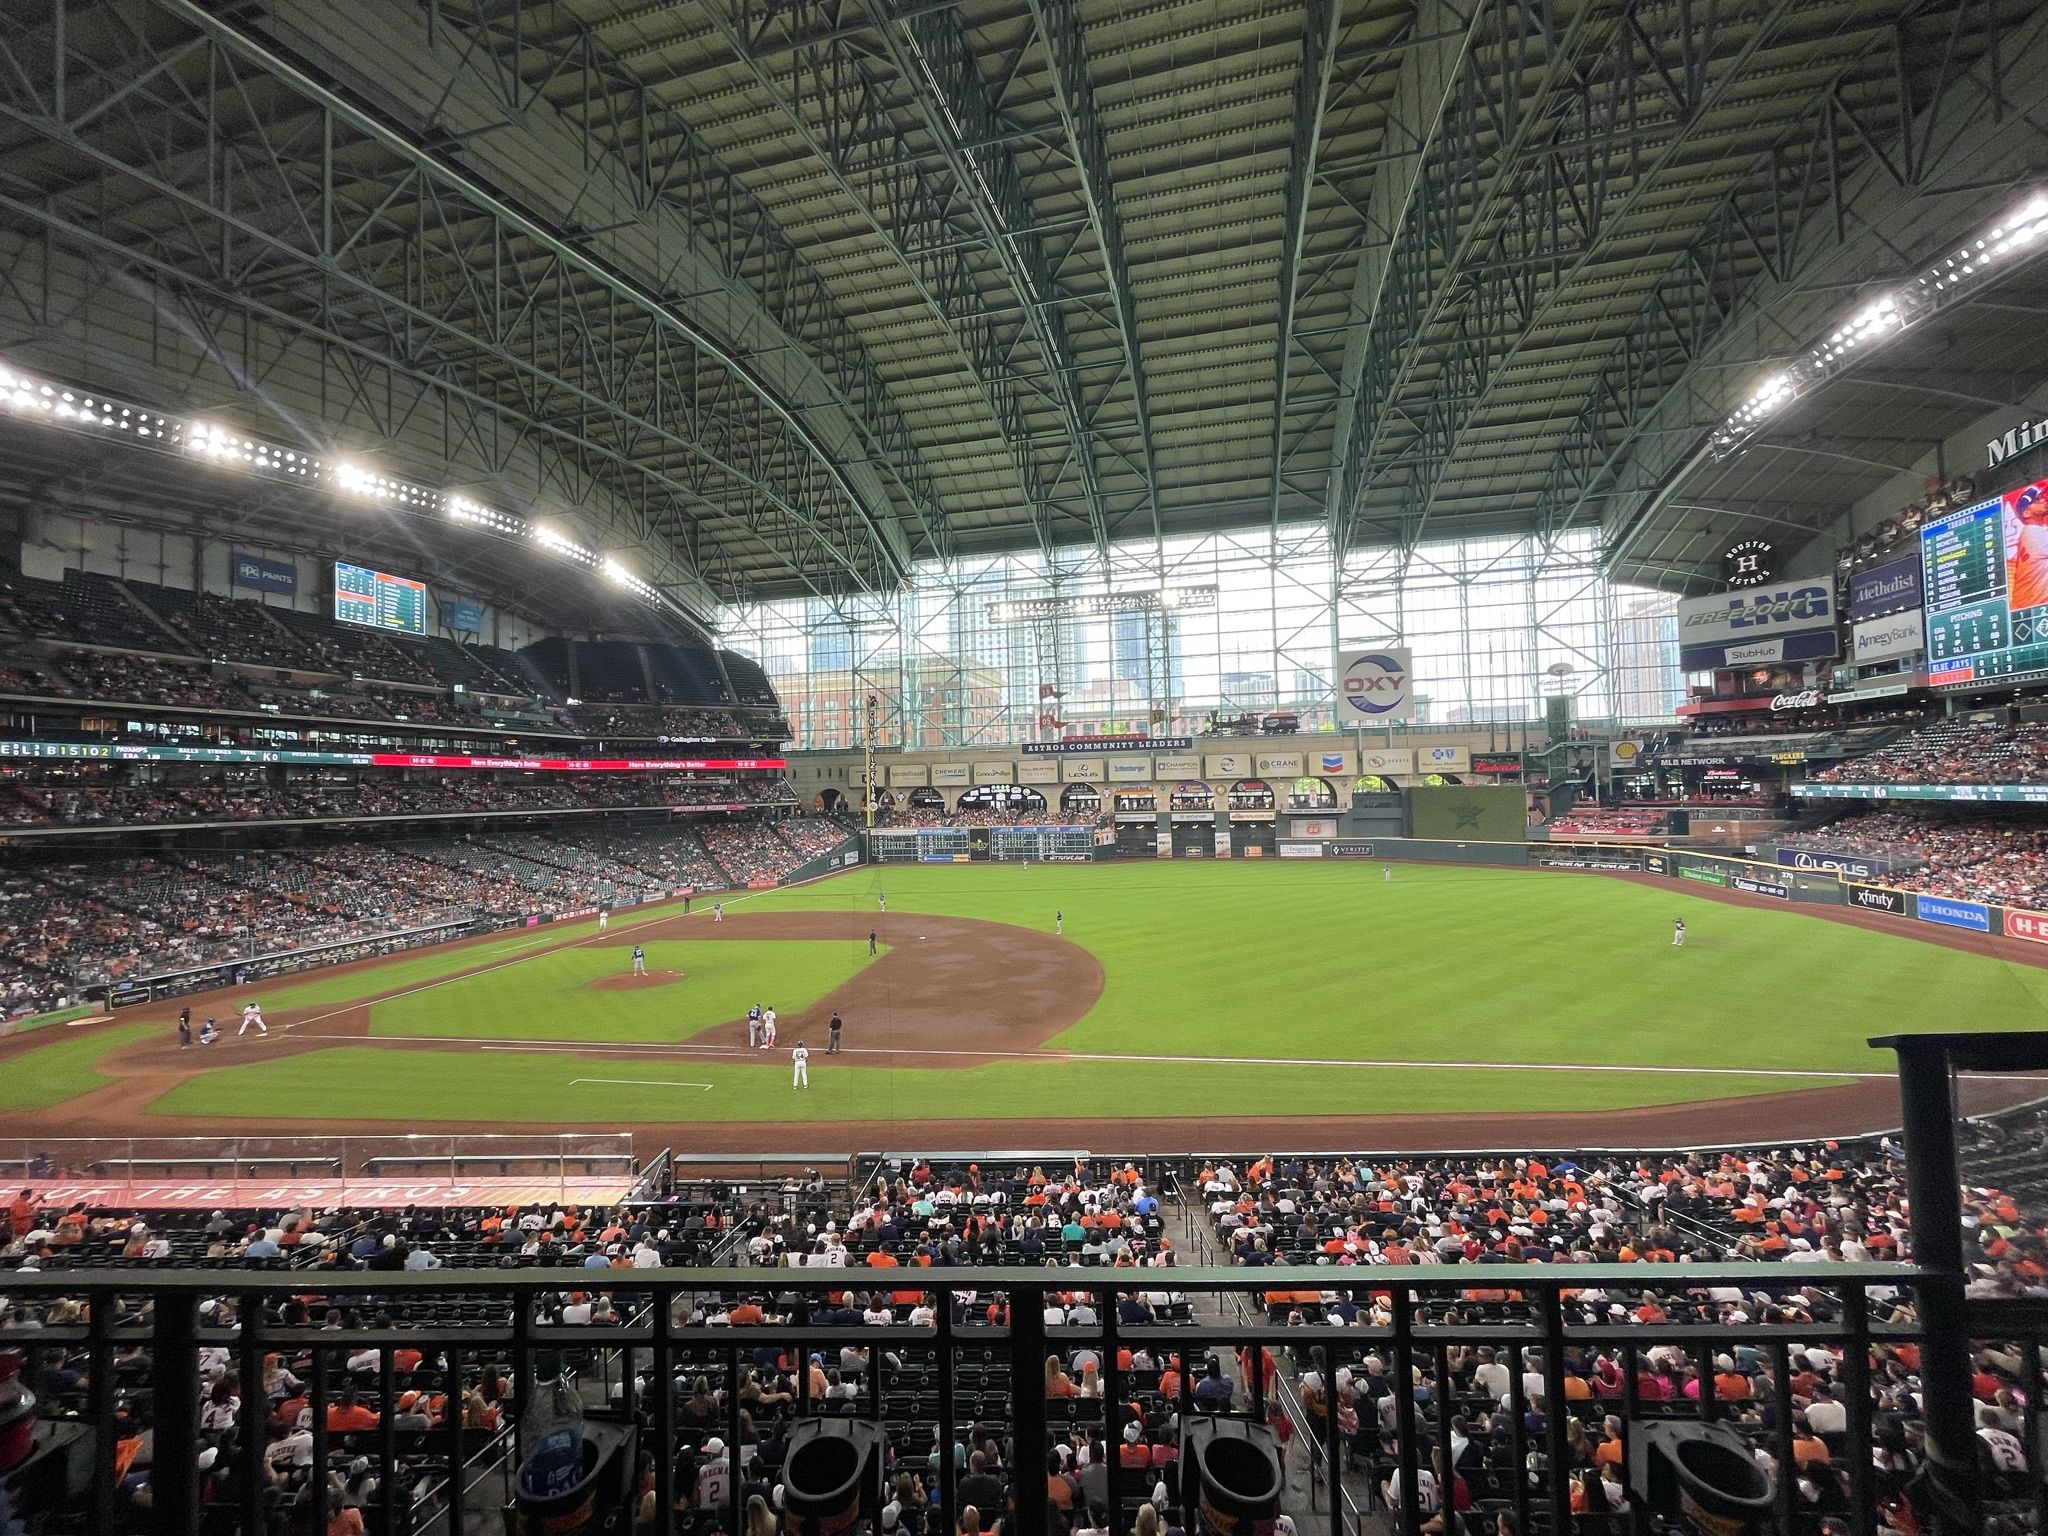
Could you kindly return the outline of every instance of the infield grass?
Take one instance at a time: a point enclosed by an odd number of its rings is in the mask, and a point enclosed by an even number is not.
[[[0,1110],[22,1111],[48,1108],[110,1084],[114,1079],[98,1070],[96,1064],[106,1053],[146,1037],[164,1033],[165,1026],[150,1024],[130,1025],[82,1032],[8,1058],[0,1072]]]
[[[1049,930],[1060,909],[1067,938],[1101,961],[1106,987],[1093,1009],[1049,1045],[1072,1052],[1198,1060],[1109,1062],[1021,1059],[963,1069],[854,1067],[814,1054],[812,1090],[792,1093],[785,1054],[769,1063],[347,1047],[219,1069],[187,1082],[152,1105],[153,1112],[230,1117],[270,1113],[348,1081],[356,1097],[420,1119],[514,1123],[1427,1113],[1632,1107],[1827,1086],[1846,1073],[1889,1073],[1892,1059],[1866,1046],[1868,1036],[1919,1029],[2048,1028],[2048,970],[1782,910],[1742,907],[1668,886],[1568,873],[1397,865],[1385,881],[1377,864],[1235,863],[868,868],[814,885],[746,897],[741,912],[858,911],[897,944],[914,938],[920,912]],[[864,940],[753,941],[650,946],[650,964],[689,970],[690,982],[633,994],[590,990],[619,929],[604,944],[523,959],[481,945],[337,978],[356,997],[414,984],[429,990],[375,1006],[377,1033],[553,1040],[676,1041],[759,998],[790,1011],[822,999],[866,960]],[[768,963],[773,974],[705,988],[717,1018],[692,1016],[689,994],[713,949]],[[506,959],[516,962],[432,986],[440,976]],[[263,998],[273,1009],[307,1005],[288,992]],[[1515,1070],[1519,1064],[1579,1065],[1575,1072]],[[1684,917],[1687,945],[1671,946],[1672,920]],[[1729,1076],[1729,1069],[1824,1076]]]

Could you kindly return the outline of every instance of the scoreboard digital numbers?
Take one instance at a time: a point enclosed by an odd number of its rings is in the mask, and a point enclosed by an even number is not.
[[[423,583],[343,562],[336,562],[334,569],[334,616],[338,621],[375,629],[424,636],[426,627],[427,589]]]
[[[1920,537],[1929,682],[1936,687],[2048,672],[2048,481],[2034,482],[1924,524]]]

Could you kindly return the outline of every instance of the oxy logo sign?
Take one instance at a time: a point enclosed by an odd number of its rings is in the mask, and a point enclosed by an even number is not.
[[[1340,724],[1360,724],[1407,719],[1412,713],[1412,656],[1407,648],[1378,648],[1369,650],[1341,651],[1337,654],[1337,716]]]

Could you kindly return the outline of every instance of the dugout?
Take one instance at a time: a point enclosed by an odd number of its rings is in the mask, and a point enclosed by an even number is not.
[[[1215,838],[1216,815],[1212,810],[1190,811],[1170,811],[1171,853],[1176,858],[1198,857],[1205,858],[1214,857],[1216,849]]]

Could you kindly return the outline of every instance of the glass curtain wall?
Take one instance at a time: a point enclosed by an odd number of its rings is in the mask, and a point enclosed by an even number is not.
[[[1381,643],[1414,650],[1419,726],[1439,727],[1541,720],[1549,698],[1568,696],[1575,721],[1663,722],[1683,696],[1671,596],[1606,580],[1597,532],[1570,533],[1548,545],[1528,536],[1356,552],[1337,563],[1324,528],[1307,526],[1202,535],[1112,548],[1106,562],[1090,547],[977,558],[919,568],[908,590],[733,605],[721,613],[720,643],[760,660],[788,709],[796,748],[858,747],[872,722],[878,747],[992,746],[1071,735],[1138,733],[1187,736],[1226,727],[1333,729],[1331,670],[1334,650]]]

